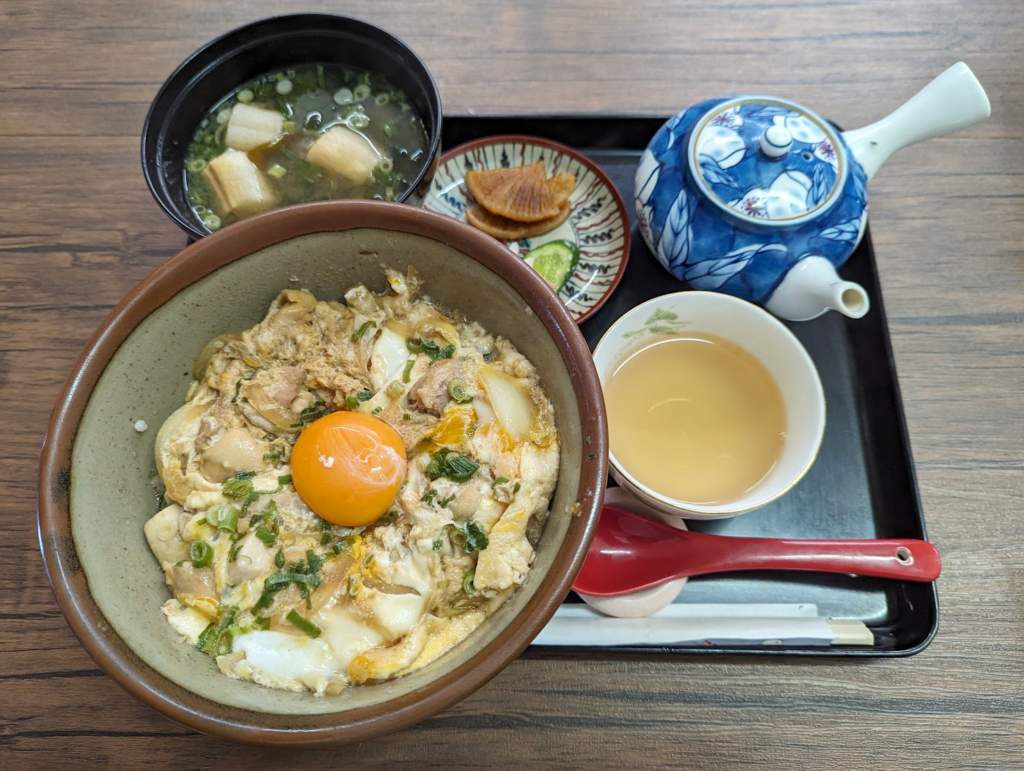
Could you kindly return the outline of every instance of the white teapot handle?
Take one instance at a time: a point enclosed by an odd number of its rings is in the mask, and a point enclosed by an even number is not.
[[[947,69],[904,104],[883,119],[860,129],[844,132],[843,137],[870,180],[881,165],[894,152],[911,144],[947,134],[974,124],[990,116],[991,110],[989,101],[983,88],[968,66],[961,61]]]

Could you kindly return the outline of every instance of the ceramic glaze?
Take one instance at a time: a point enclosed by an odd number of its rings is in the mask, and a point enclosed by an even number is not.
[[[635,202],[640,231],[654,256],[667,270],[696,289],[724,292],[765,306],[782,318],[797,320],[813,318],[831,308],[858,319],[871,307],[863,287],[841,280],[835,270],[847,261],[864,235],[868,210],[866,183],[885,159],[901,147],[963,128],[987,117],[991,112],[985,92],[965,63],[953,66],[889,116],[860,130],[842,133],[811,110],[786,100],[762,96],[740,96],[707,100],[678,113],[657,132],[640,159],[635,182]],[[814,269],[787,283],[792,268],[814,257]]]
[[[792,266],[807,256],[818,255],[838,266],[847,260],[860,236],[866,211],[866,178],[859,164],[850,163],[846,143],[823,120],[795,105],[759,96],[706,101],[684,111],[663,126],[643,154],[638,171],[636,203],[641,232],[660,264],[696,289],[719,291],[764,305]],[[777,125],[790,128],[791,146],[781,160],[767,158],[758,146],[766,128]]]

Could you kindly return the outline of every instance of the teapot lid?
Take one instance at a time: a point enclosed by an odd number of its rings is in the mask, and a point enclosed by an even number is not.
[[[688,165],[699,188],[716,205],[739,219],[763,225],[795,226],[822,215],[840,199],[851,161],[837,130],[816,114],[795,103],[770,97],[740,96],[716,104],[695,123],[688,146]]]

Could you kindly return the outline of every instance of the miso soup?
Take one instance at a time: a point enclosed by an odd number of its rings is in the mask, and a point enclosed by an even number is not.
[[[403,197],[427,162],[428,138],[423,122],[405,94],[378,73],[325,65],[310,65],[268,74],[243,84],[213,107],[198,127],[187,153],[185,176],[187,196],[198,220],[211,232],[236,220],[277,207],[311,201],[354,198],[394,201]]]

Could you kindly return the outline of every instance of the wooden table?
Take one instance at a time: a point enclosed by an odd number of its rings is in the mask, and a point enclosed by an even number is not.
[[[1024,254],[1024,60],[1020,47],[1024,6],[1013,0],[766,3],[758,0],[587,2],[302,3],[97,0],[75,5],[48,0],[4,0],[0,5],[0,385],[5,414],[0,496],[0,767],[110,765],[251,766],[255,761],[306,765],[352,759],[363,765],[435,762],[453,767],[489,764],[751,767],[1019,767],[1024,746],[1024,510]],[[872,184],[872,227],[930,536],[943,554],[941,629],[929,649],[910,659],[858,661],[702,657],[670,663],[523,660],[448,712],[379,742],[300,755],[245,749],[192,733],[133,700],[97,669],[68,629],[46,581],[37,548],[34,498],[39,449],[53,401],[82,345],[110,308],[140,279],[185,245],[185,237],[151,201],[139,167],[139,133],[146,109],[162,80],[190,52],[216,35],[256,18],[304,8],[344,13],[376,22],[401,36],[425,59],[439,83],[448,115],[549,112],[667,114],[706,97],[743,91],[771,93],[803,102],[850,128],[876,119],[957,60],[966,59],[989,91],[993,118],[958,135],[909,148],[892,159]]]

